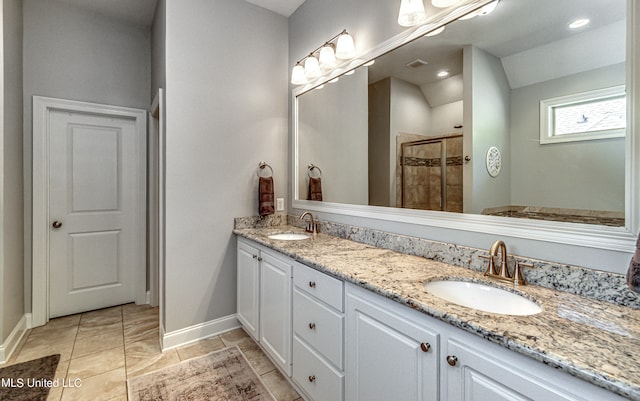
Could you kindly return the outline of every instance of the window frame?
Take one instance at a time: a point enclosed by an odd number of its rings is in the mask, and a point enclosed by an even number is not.
[[[613,138],[622,138],[626,136],[628,121],[624,128],[556,135],[555,133],[554,114],[555,108],[581,103],[594,102],[622,96],[626,96],[625,84],[617,86],[584,92],[542,100],[540,102],[540,144],[567,143],[565,142],[584,141]]]

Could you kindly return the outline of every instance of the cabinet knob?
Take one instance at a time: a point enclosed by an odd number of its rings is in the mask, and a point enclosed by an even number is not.
[[[457,364],[458,358],[455,356],[448,355],[446,358],[447,363],[451,366],[455,366]]]
[[[316,379],[315,375],[310,375],[308,378],[309,382],[314,383]]]
[[[261,257],[258,257],[257,259],[260,263],[263,259]]]
[[[427,352],[430,350],[431,346],[429,343],[424,343],[424,342],[420,344],[420,346],[421,350],[426,353]]]
[[[309,287],[311,288],[315,288],[316,287],[316,283],[314,281],[310,281],[309,283]]]
[[[314,330],[315,330],[316,326],[316,324],[314,323],[309,323],[309,329]]]
[[[259,257],[256,255],[252,255],[253,259],[257,259]]]

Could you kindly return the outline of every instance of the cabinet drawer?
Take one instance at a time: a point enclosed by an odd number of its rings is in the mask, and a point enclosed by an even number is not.
[[[339,311],[343,312],[343,282],[299,263],[295,263],[294,268],[294,284],[301,289],[333,307]]]
[[[344,392],[344,376],[324,362],[319,355],[305,344],[296,336],[294,336],[293,349],[293,367],[294,365],[293,380],[315,401],[342,401]]]
[[[343,316],[330,308],[316,301],[298,289],[294,289],[293,302],[293,324],[294,332],[338,368],[343,370]]]

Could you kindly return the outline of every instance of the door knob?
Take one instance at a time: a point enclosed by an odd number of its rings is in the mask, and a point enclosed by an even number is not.
[[[55,221],[52,223],[52,227],[55,229],[60,229],[58,228],[62,227],[62,223],[59,221]]]

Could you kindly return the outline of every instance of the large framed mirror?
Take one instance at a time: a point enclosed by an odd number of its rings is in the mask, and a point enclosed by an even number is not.
[[[461,3],[372,50],[346,68],[351,74],[339,76],[334,72],[314,84],[294,89],[293,207],[298,208],[483,232],[629,251],[638,228],[638,173],[634,167],[639,159],[633,105],[638,96],[635,60],[638,44],[630,32],[635,11],[633,1],[529,0],[500,0],[492,13],[464,18],[492,1],[462,1]],[[570,23],[589,17],[587,24],[570,29]]]

